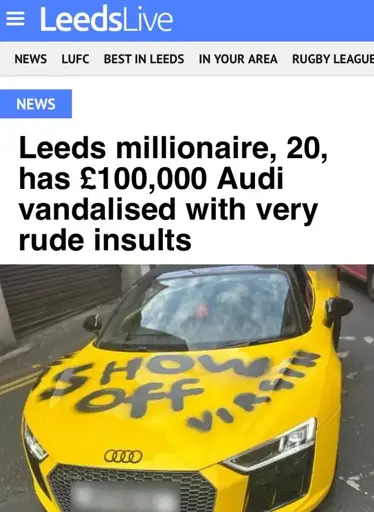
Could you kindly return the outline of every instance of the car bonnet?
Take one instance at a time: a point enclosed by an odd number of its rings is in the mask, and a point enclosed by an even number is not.
[[[28,399],[25,410],[25,418],[33,433],[53,459],[61,463],[100,466],[108,465],[103,456],[109,450],[140,450],[143,456],[136,469],[175,469],[194,470],[209,466],[268,440],[312,417],[318,417],[331,348],[329,343],[318,343],[312,331],[302,336],[289,340],[242,348],[195,352],[163,353],[131,353],[102,350],[90,345],[82,351],[59,360],[42,373]]]

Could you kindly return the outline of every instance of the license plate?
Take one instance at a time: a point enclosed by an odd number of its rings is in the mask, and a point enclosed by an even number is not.
[[[179,485],[174,483],[142,482],[74,482],[71,486],[71,506],[72,512],[180,512],[180,494]]]

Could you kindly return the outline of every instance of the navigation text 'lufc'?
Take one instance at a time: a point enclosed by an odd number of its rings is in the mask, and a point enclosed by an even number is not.
[[[158,31],[165,32],[170,32],[174,21],[171,13],[167,12],[158,13],[156,12],[145,12],[141,5],[134,8],[124,7],[123,12],[110,12],[107,4],[104,4],[101,10],[90,14],[86,12],[80,12],[73,14],[66,12],[61,12],[56,15],[49,14],[46,7],[41,7],[41,32],[70,32],[74,31],[85,32],[93,31],[98,32],[154,32]]]

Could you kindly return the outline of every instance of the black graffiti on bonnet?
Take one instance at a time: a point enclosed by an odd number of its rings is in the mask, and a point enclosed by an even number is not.
[[[234,422],[234,418],[230,412],[225,408],[220,408],[216,411],[216,415],[224,422],[229,424]]]
[[[46,366],[41,372],[37,378],[32,388],[32,391],[34,391],[40,384],[43,378],[50,372],[51,368],[50,366]]]
[[[190,371],[199,362],[206,371],[212,373],[220,373],[232,370],[239,376],[258,378],[264,375],[269,371],[271,360],[267,357],[262,357],[246,363],[240,359],[236,358],[225,361],[221,363],[216,362],[211,355],[206,355],[200,356],[196,359],[186,355],[176,354],[167,354],[163,355],[157,355],[152,357],[146,361],[146,366],[151,373],[162,375],[178,375]],[[144,358],[135,358],[129,360],[126,365],[121,366],[117,366],[118,361],[111,361],[105,368],[100,381],[101,385],[109,384],[114,373],[119,373],[124,372],[126,375],[126,380],[134,380],[144,361]]]
[[[82,398],[76,405],[76,410],[82,413],[91,413],[104,412],[113,409],[119,405],[128,403],[131,407],[130,412],[130,417],[135,418],[143,418],[147,412],[149,402],[167,399],[171,400],[171,407],[174,412],[182,411],[184,407],[184,401],[186,397],[199,395],[203,393],[204,389],[199,387],[191,388],[185,388],[185,386],[200,383],[199,379],[182,379],[172,384],[170,392],[158,391],[164,387],[164,383],[158,382],[153,382],[142,385],[135,390],[132,395],[127,396],[125,390],[118,388],[103,389],[95,391]],[[110,402],[105,404],[95,404],[94,400],[104,397],[112,398]]]
[[[201,363],[206,370],[212,373],[220,373],[231,369],[238,375],[249,377],[260,377],[269,371],[271,362],[269,357],[262,357],[254,360],[247,364],[245,364],[242,360],[237,358],[226,361],[222,363],[216,363],[210,355],[203,355],[198,357],[199,362]]]
[[[295,352],[294,356],[290,359],[290,363],[293,365],[298,366],[310,367],[314,367],[316,366],[316,362],[315,361],[321,357],[319,354],[311,353],[303,351],[299,351]]]
[[[251,412],[255,410],[256,405],[262,403],[270,403],[272,400],[270,396],[258,396],[253,393],[241,393],[234,398],[233,403],[247,412]],[[201,432],[209,432],[213,427],[213,414],[209,411],[204,411],[200,417],[196,417],[188,418],[186,423],[190,427]],[[274,380],[264,380],[259,383],[259,391],[278,391],[283,389],[288,390],[295,388],[294,383],[279,377]],[[308,367],[312,367],[316,366],[316,362],[321,356],[317,354],[301,351],[296,352],[290,362],[296,365]],[[279,373],[283,376],[290,378],[302,379],[307,375],[300,371],[286,367],[279,370]],[[233,415],[225,408],[221,408],[216,411],[216,416],[222,421],[226,423],[233,423],[235,419]]]
[[[147,363],[147,367],[152,373],[161,374],[173,375],[183,373],[190,370],[194,367],[195,363],[194,359],[188,356],[181,355],[175,354],[176,355],[171,354],[169,355],[160,355],[152,357]],[[172,367],[168,366],[164,366],[165,361],[167,363],[176,363],[176,366]]]
[[[236,396],[233,401],[234,404],[240,407],[248,412],[254,411],[255,405],[263,403],[267,403],[271,401],[270,397],[266,396],[258,396],[253,393],[241,393]]]
[[[259,390],[262,391],[278,391],[283,389],[287,389],[288,390],[292,389],[296,386],[291,382],[287,381],[281,378],[278,378],[273,381],[267,380],[261,382],[259,386]]]
[[[253,393],[241,393],[234,398],[233,403],[247,412],[251,412],[255,409],[255,405],[262,403],[266,403],[271,401],[270,397],[266,396],[258,396]],[[191,417],[187,419],[187,425],[192,428],[201,432],[208,432],[212,430],[213,426],[213,414],[209,411],[204,411],[200,417]],[[234,417],[228,409],[222,407],[216,410],[216,416],[225,423],[230,424],[234,422]]]
[[[77,352],[73,352],[75,353],[68,354],[56,360],[45,367],[41,372],[37,378],[32,388],[33,391],[39,386],[42,380],[51,370],[53,368],[61,365],[67,360],[74,358]]]
[[[257,378],[263,375],[269,371],[270,365],[270,360],[267,356],[253,360],[249,363],[245,363],[239,359],[231,359],[222,363],[218,363],[209,355],[199,356],[198,360],[206,371],[213,373],[219,373],[232,370],[238,375]],[[147,363],[147,367],[152,373],[176,375],[186,372],[193,368],[196,363],[194,359],[188,356],[177,354],[171,354],[169,355],[160,355],[152,357]],[[54,376],[54,383],[63,382],[71,386],[61,389],[49,388],[40,394],[40,399],[45,400],[53,396],[64,396],[74,391],[86,383],[92,377],[82,376],[76,376],[77,373],[94,367],[94,363],[87,364],[74,368],[68,368]],[[112,375],[116,373],[126,372],[126,380],[132,380],[136,378],[137,373],[143,362],[143,358],[138,357],[129,360],[125,366],[116,366],[118,361],[113,361],[107,364],[104,370],[99,384],[103,386],[110,383]],[[72,353],[65,356],[52,363],[43,370],[36,382],[33,389],[37,388],[42,380],[50,371],[53,367],[61,365],[67,360],[73,358],[76,353]]]
[[[151,357],[145,364],[151,373],[164,375],[176,375],[181,374],[193,368],[195,364],[195,360],[188,356],[176,354],[172,354],[168,355],[160,355]],[[108,364],[104,370],[100,383],[102,385],[109,384],[113,374],[122,372],[126,374],[126,380],[134,380],[145,359],[137,357],[129,360],[125,366],[116,366],[119,361],[113,361]],[[169,366],[171,362],[173,366]]]
[[[314,367],[318,363],[314,362],[321,357],[319,354],[311,353],[300,350],[294,353],[294,357],[290,359],[290,363],[295,366]],[[270,380],[265,380],[260,383],[259,388],[260,391],[269,391],[290,390],[296,387],[294,383],[279,377],[272,381]],[[278,371],[281,375],[291,378],[297,378],[299,379],[305,377],[305,373],[295,370],[291,368],[283,368]]]
[[[64,383],[69,384],[69,386],[64,388],[60,388],[52,387],[44,391],[38,396],[41,401],[47,400],[53,397],[61,397],[71,393],[78,389],[88,381],[90,377],[82,376],[76,376],[77,373],[91,369],[94,365],[92,363],[84,365],[73,368],[66,369],[59,373],[54,376],[53,380],[56,384],[61,382]]]
[[[205,411],[202,413],[200,418],[194,417],[188,418],[187,421],[187,425],[192,428],[193,428],[202,432],[208,432],[212,429],[213,423],[213,416],[211,412],[209,411]]]
[[[123,403],[131,406],[130,416],[134,418],[141,418],[146,414],[149,401],[171,399],[171,406],[174,411],[183,411],[185,397],[204,393],[204,388],[185,389],[184,385],[200,383],[198,379],[182,379],[173,384],[170,392],[159,391],[163,388],[164,383],[152,382],[139,387],[131,396],[127,396],[126,392],[119,388],[97,390],[81,399],[75,407],[81,412],[103,412],[114,408]],[[222,363],[217,363],[209,354],[197,358],[206,371],[213,373],[219,373],[232,370],[239,375],[250,377],[260,377],[270,370],[270,360],[267,356],[253,360],[249,363],[245,363],[240,359],[231,359]],[[54,396],[63,396],[71,393],[85,384],[91,377],[76,375],[95,366],[91,363],[78,367],[65,369],[56,375],[53,380],[56,384],[61,382],[69,385],[61,389],[49,388],[40,394],[40,400],[46,400]],[[170,374],[174,375],[190,370],[196,362],[192,357],[177,354],[155,356],[149,359],[147,363],[148,369],[153,373]],[[125,366],[116,367],[117,362],[113,361],[106,366],[99,384],[104,385],[110,382],[112,374],[118,372],[126,372],[128,379],[134,379],[144,360],[143,358],[132,358]],[[252,393],[242,393],[234,398],[234,404],[247,411],[253,411],[256,404],[270,401],[270,397],[266,396],[259,397]],[[291,364],[309,367],[315,366],[321,355],[301,351],[296,352],[291,360]],[[261,382],[259,387],[260,391],[267,391],[294,388],[294,383],[278,378],[273,381],[267,380]],[[35,386],[36,387],[53,366],[59,366],[67,359],[71,359],[75,354],[70,354],[56,361],[43,370]],[[217,417],[226,423],[232,423],[235,419],[227,409],[220,407],[216,412]],[[283,368],[278,372],[288,377],[302,378],[306,374],[290,368]],[[202,421],[205,432],[209,422],[205,414],[203,420],[196,418],[195,429]],[[96,398],[108,397],[112,400],[108,404],[94,404]],[[187,421],[190,426],[195,423],[193,418]]]
[[[262,403],[267,403],[271,402],[271,398],[268,396],[259,396],[253,393],[247,392],[238,394],[234,399],[233,403],[242,409],[247,412],[251,412],[255,410],[255,406]],[[200,417],[191,417],[187,419],[187,426],[201,432],[209,432],[212,430],[214,417],[210,411],[204,411]],[[224,408],[219,408],[216,412],[216,416],[225,423],[229,424],[233,423],[235,419],[228,409]]]
[[[306,374],[302,372],[289,368],[282,368],[279,373],[287,377],[296,378],[301,378],[305,377]]]
[[[111,377],[113,373],[120,372],[127,372],[127,380],[131,380],[135,379],[137,373],[141,366],[142,362],[142,358],[134,358],[128,361],[127,365],[119,367],[116,367],[118,361],[113,361],[108,364],[105,369],[102,376],[100,383],[101,385],[105,385],[110,383]]]

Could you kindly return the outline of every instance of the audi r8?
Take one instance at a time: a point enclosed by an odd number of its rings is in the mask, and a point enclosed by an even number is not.
[[[154,267],[128,291],[104,326],[99,315],[91,315],[84,322],[85,329],[93,333],[94,338],[83,350],[65,356],[42,370],[27,400],[22,421],[22,438],[36,493],[44,509],[51,512],[266,512],[274,510],[306,512],[314,510],[327,494],[333,481],[337,458],[341,410],[341,364],[337,352],[341,318],[352,311],[352,302],[339,296],[339,287],[336,274],[328,269],[310,270],[300,265],[195,266]]]

